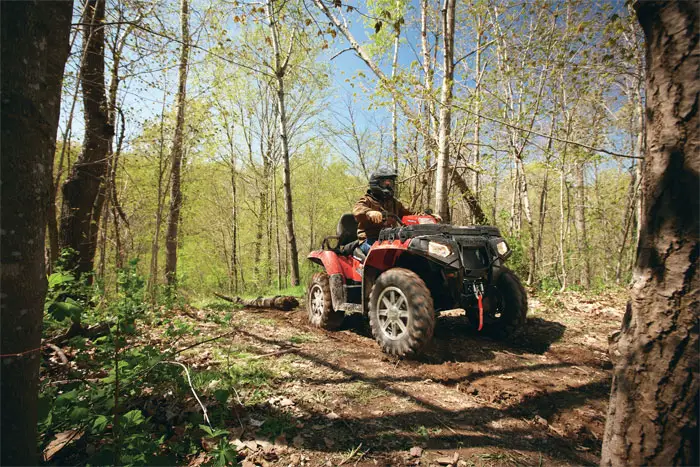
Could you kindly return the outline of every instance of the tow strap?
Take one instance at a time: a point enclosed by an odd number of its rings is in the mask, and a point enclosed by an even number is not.
[[[481,331],[483,327],[483,284],[478,284],[474,283],[473,286],[475,295],[477,299],[478,304],[479,316],[479,322],[478,331]]]

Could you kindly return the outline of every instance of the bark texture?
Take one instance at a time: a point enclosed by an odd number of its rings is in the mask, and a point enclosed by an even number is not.
[[[444,73],[441,92],[440,105],[439,137],[436,182],[436,193],[435,206],[438,213],[446,222],[450,221],[448,198],[448,177],[451,131],[451,112],[454,70],[454,42],[455,20],[455,8],[456,0],[445,0],[442,12],[443,24],[443,63]]]
[[[698,52],[698,11],[696,2],[638,2],[636,8],[647,42],[647,146],[642,189],[644,211],[636,263],[634,284],[620,333],[613,337],[611,352],[615,366],[602,454],[602,465],[698,465],[698,345],[698,322],[700,306],[698,275],[699,190],[700,150],[698,107],[700,56]]]
[[[104,60],[104,50],[105,36],[103,23],[105,16],[105,0],[88,0],[82,20],[83,26],[83,59],[81,64],[80,77],[84,109],[85,131],[82,151],[73,166],[70,175],[62,187],[63,201],[60,224],[60,248],[73,248],[78,254],[76,267],[80,274],[92,272],[97,242],[98,227],[104,198],[98,195],[107,170],[107,155],[114,132],[113,126],[109,123],[107,98],[105,93]]]
[[[2,409],[0,413],[1,465],[38,465],[36,454],[37,394],[40,354],[36,349],[40,346],[44,299],[47,287],[44,260],[45,227],[51,186],[51,174],[60,106],[61,81],[68,52],[72,5],[71,1],[0,2],[2,72],[1,77],[2,97],[0,162],[2,175],[0,235],[2,300],[0,311],[0,387]]]
[[[171,156],[171,195],[166,237],[166,255],[165,274],[167,286],[177,287],[177,264],[178,232],[182,202],[181,179],[181,168],[183,156],[183,148],[187,76],[189,51],[189,19],[188,0],[182,0],[180,14],[182,42],[179,69],[179,79],[177,99],[176,121]]]

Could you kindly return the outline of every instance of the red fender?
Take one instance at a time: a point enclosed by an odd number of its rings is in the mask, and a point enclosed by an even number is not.
[[[373,244],[365,261],[365,266],[370,266],[382,271],[386,270],[394,266],[398,258],[403,252],[407,250],[411,239],[407,239],[404,243],[399,240],[387,241],[378,241]]]
[[[357,281],[361,281],[362,277],[360,273],[361,263],[351,256],[341,256],[330,250],[316,250],[311,252],[307,256],[308,259],[324,267],[328,275],[340,274],[347,279]]]

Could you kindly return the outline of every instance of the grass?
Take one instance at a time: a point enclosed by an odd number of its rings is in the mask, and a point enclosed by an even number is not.
[[[360,402],[367,402],[378,397],[384,396],[386,394],[384,390],[376,388],[377,387],[365,382],[359,381],[350,384],[348,388],[344,392],[345,396]]]
[[[316,336],[309,334],[303,333],[305,334],[300,334],[294,335],[292,336],[288,339],[290,343],[296,344],[300,344],[308,342],[317,342],[318,338]]]

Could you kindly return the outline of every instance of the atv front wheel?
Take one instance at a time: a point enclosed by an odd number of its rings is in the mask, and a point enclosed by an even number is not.
[[[398,356],[406,356],[419,353],[432,338],[435,324],[435,316],[432,297],[423,280],[415,273],[409,270],[401,268],[394,268],[386,271],[380,275],[371,290],[369,316],[372,333],[383,352]]]
[[[333,311],[332,304],[331,293],[328,275],[322,271],[313,275],[308,289],[307,298],[307,302],[308,320],[312,326],[328,330],[335,330],[340,327],[344,316],[343,311]]]
[[[495,281],[495,287],[489,287],[484,298],[483,326],[482,333],[496,339],[507,339],[515,336],[524,327],[528,308],[527,293],[517,275],[506,267]],[[478,309],[471,309],[468,313],[468,318],[473,328],[478,330],[479,320]]]

